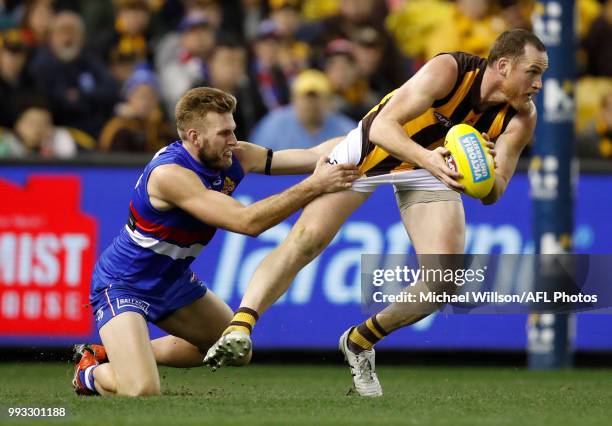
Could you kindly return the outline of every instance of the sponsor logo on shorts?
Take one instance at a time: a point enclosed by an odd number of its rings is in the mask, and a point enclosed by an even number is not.
[[[476,134],[472,133],[467,134],[459,137],[459,141],[466,155],[472,174],[474,183],[484,181],[490,178],[490,174],[485,153],[477,138]]]
[[[117,310],[128,306],[137,308],[141,310],[147,315],[150,304],[141,300],[133,298],[125,297],[123,298],[116,298]]]
[[[102,308],[99,308],[96,312],[96,321],[101,321],[104,315],[104,312]]]

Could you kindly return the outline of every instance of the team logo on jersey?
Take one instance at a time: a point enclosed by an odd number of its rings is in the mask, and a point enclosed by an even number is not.
[[[125,307],[133,307],[137,308],[141,310],[146,314],[148,314],[150,304],[141,300],[133,298],[127,297],[123,297],[121,298],[117,298],[116,301],[117,308],[118,310]]]
[[[234,181],[228,177],[226,177],[225,180],[223,187],[221,191],[224,194],[228,195],[232,193],[235,189],[236,185]]]
[[[451,128],[453,126],[453,122],[447,117],[440,113],[436,111],[433,112],[433,113],[438,122],[447,128]]]

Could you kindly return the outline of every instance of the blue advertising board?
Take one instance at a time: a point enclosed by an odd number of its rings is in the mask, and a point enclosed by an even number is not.
[[[322,255],[301,272],[285,296],[264,315],[255,329],[254,337],[256,348],[315,348],[334,349],[338,336],[349,326],[366,318],[360,306],[360,282],[359,267],[362,253],[404,253],[410,249],[410,243],[401,223],[391,188],[379,188],[373,196],[352,216]],[[437,314],[398,332],[381,342],[381,347],[409,349],[526,349],[526,315],[447,315]],[[81,212],[96,219],[98,226],[95,253],[99,254],[108,245],[126,222],[131,191],[141,172],[140,168],[121,168],[53,166],[22,167],[13,166],[2,168],[0,179],[24,187],[33,176],[76,176],[81,184]],[[504,197],[496,205],[484,207],[476,200],[464,198],[467,223],[466,250],[471,253],[533,253],[532,226],[533,219],[527,175],[519,173],[513,179]],[[294,216],[256,238],[219,231],[194,264],[194,270],[211,288],[234,308],[238,306],[242,292],[254,270],[263,257],[286,236],[298,215]],[[612,221],[612,193],[600,189],[612,187],[612,175],[582,175],[578,184],[574,239],[576,251],[584,253],[612,253]],[[609,333],[612,316],[583,314],[578,316],[576,345],[577,349],[612,350],[612,337]],[[238,188],[235,196],[246,204],[279,191],[298,181],[297,177],[272,177],[251,175]],[[0,344],[24,344],[65,345],[80,339],[98,339],[95,335],[52,337],[31,333],[15,335],[0,335]],[[58,208],[51,203],[40,202],[40,210]],[[153,330],[153,337],[160,334]]]

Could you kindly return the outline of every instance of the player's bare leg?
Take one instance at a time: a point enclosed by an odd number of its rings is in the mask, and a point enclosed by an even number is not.
[[[370,194],[352,191],[344,191],[339,193],[326,194],[316,199],[304,208],[303,212],[285,240],[269,254],[259,265],[249,283],[242,300],[241,306],[246,306],[261,314],[285,293],[299,271],[319,255],[331,241],[351,214],[366,201]]]
[[[382,390],[375,372],[375,357],[374,344],[396,329],[415,323],[439,309],[440,305],[435,303],[417,302],[413,303],[394,303],[361,324],[350,328],[341,336],[339,346],[350,366],[356,390],[361,396],[382,396]],[[439,261],[435,256],[422,256],[428,254],[462,254],[464,249],[465,229],[465,221],[463,207],[461,201],[437,201],[425,203],[415,203],[401,209],[402,219],[422,266],[426,268],[440,268]],[[404,292],[417,294],[435,289],[437,291],[454,291],[454,283],[426,283],[421,281]]]
[[[204,354],[211,344],[217,340],[232,318],[232,310],[210,290],[204,296],[190,304],[178,310],[157,324],[161,328],[171,334],[151,341],[150,345],[155,361],[158,365],[164,365],[174,367],[194,367],[201,366]],[[118,364],[105,363],[97,366],[93,372],[96,390],[103,395],[118,393],[117,379],[118,375],[114,366]],[[108,352],[105,340],[103,349]],[[108,354],[109,360],[112,355]]]
[[[109,320],[100,330],[100,335],[110,362],[98,365],[93,372],[96,390],[102,395],[148,396],[160,394],[160,381],[146,322],[143,316],[134,312],[124,312]]]
[[[235,340],[248,340],[250,346],[250,333],[257,318],[285,293],[299,271],[317,256],[329,244],[348,217],[369,197],[369,193],[350,191],[344,191],[324,195],[316,199],[305,207],[302,214],[285,240],[260,263],[250,281],[234,320],[223,336],[209,351],[204,361],[214,369],[222,365],[244,364],[232,346]]]
[[[156,325],[171,335],[153,342],[156,359],[160,364],[176,367],[194,367],[201,366],[206,352],[221,336],[224,329],[229,325],[233,314],[228,305],[212,292],[209,289],[203,297],[188,305],[176,311],[164,320],[157,323]]]
[[[422,266],[436,268],[436,255],[459,255],[464,253],[465,239],[465,216],[462,203],[455,201],[441,201],[426,203],[415,203],[401,211],[402,220],[422,265]],[[439,309],[440,304],[421,302],[413,303],[394,303],[379,313],[376,317],[383,329],[388,332],[415,323]],[[421,281],[410,288],[408,292],[416,294],[432,290],[452,292],[455,288],[453,283],[447,286],[441,283],[425,283]]]

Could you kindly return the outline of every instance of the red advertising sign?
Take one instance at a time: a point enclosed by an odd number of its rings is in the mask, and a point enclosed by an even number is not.
[[[87,306],[90,280],[93,267],[97,233],[96,220],[80,211],[81,185],[79,176],[35,175],[29,178],[24,188],[0,178],[0,335],[44,335],[65,336],[90,334],[92,330],[91,312]]]

